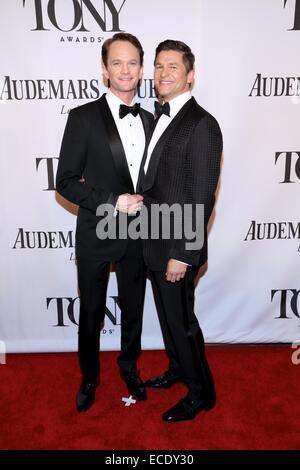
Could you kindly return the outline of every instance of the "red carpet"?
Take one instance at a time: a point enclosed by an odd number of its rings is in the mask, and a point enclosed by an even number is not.
[[[7,356],[7,364],[0,366],[1,419],[0,434],[0,449],[74,449],[135,450],[146,449],[150,450],[239,449],[300,449],[300,418],[299,381],[300,366],[291,363],[292,348],[285,346],[209,346],[206,351],[215,377],[218,400],[217,405],[213,410],[201,413],[192,421],[180,423],[163,423],[160,415],[185,394],[185,387],[178,384],[168,390],[148,390],[148,401],[125,407],[120,398],[128,395],[124,384],[120,377],[116,363],[117,352],[102,352],[102,367],[101,384],[97,391],[96,404],[85,414],[78,414],[75,409],[75,396],[80,380],[76,354],[19,354]],[[139,364],[143,379],[163,371],[168,363],[163,351],[144,351]]]

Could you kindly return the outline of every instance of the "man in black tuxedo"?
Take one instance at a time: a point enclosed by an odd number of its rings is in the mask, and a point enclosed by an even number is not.
[[[141,205],[143,197],[136,193],[136,185],[146,142],[152,123],[152,115],[133,102],[136,91],[143,72],[143,48],[135,36],[125,33],[119,33],[104,42],[102,50],[103,73],[109,85],[109,91],[98,100],[71,110],[63,137],[57,174],[57,191],[64,197],[79,206],[76,234],[76,252],[80,298],[79,337],[79,360],[82,373],[82,382],[77,395],[77,410],[80,412],[88,410],[94,401],[100,373],[99,350],[100,331],[105,317],[107,287],[111,261],[115,261],[118,286],[119,303],[121,308],[121,351],[118,362],[129,391],[138,400],[146,400],[146,391],[135,366],[141,350],[142,317],[146,278],[146,268],[143,260],[141,240],[119,239],[99,239],[96,233],[96,226],[101,218],[95,214],[99,205],[108,204],[115,208],[114,215],[118,220],[121,212],[128,214],[128,219],[132,218]]]
[[[207,224],[214,206],[215,193],[219,176],[222,147],[222,135],[218,124],[214,117],[197,104],[189,91],[194,79],[194,56],[189,47],[180,41],[166,40],[157,46],[155,58],[155,86],[161,103],[156,103],[157,117],[156,123],[140,173],[139,190],[144,196],[144,204],[151,218],[151,206],[165,203],[169,206],[178,203],[183,210],[185,204],[190,205],[194,228],[198,205],[204,205],[204,218],[202,222],[204,244],[196,249],[187,247],[188,238],[175,238],[175,216],[170,218],[171,223],[169,239],[165,239],[160,232],[157,240],[153,237],[143,241],[144,258],[151,273],[154,296],[169,362],[169,368],[165,373],[146,382],[146,386],[154,388],[167,388],[180,381],[184,382],[188,389],[188,395],[163,414],[163,420],[168,422],[191,419],[201,410],[211,408],[215,402],[215,394],[214,383],[205,354],[203,334],[193,310],[194,302],[194,282],[199,268],[207,261]]]

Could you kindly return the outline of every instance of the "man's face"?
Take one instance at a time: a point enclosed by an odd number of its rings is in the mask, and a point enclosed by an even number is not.
[[[176,51],[170,50],[168,51],[161,51],[158,55],[155,61],[155,67],[154,76],[156,91],[162,97],[164,101],[169,101],[190,89],[189,84],[194,80],[194,72],[193,70],[187,73],[183,60],[183,53]]]
[[[139,81],[142,77],[143,69],[140,63],[140,58],[138,49],[129,42],[127,41],[115,41],[109,46],[107,61],[107,66],[103,65],[104,76],[110,81],[110,88],[112,92],[121,98],[125,95],[132,94],[133,96]]]

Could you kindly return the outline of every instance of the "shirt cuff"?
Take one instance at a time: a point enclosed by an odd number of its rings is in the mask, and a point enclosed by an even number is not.
[[[183,264],[187,266],[191,266],[191,265],[182,261],[174,259],[176,260],[174,261],[176,261],[181,264]]]

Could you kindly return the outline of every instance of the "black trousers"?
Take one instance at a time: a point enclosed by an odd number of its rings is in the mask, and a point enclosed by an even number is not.
[[[100,373],[99,349],[100,343],[100,332],[105,317],[107,289],[110,267],[110,263],[99,260],[94,260],[79,259],[77,263],[78,267],[78,283],[80,294],[79,337],[78,342],[79,361],[84,382],[92,382],[96,381]],[[143,260],[140,240],[129,240],[125,255],[115,263],[118,288],[119,303],[121,310],[121,351],[118,361],[120,367],[124,372],[136,367],[136,362],[141,351],[142,320],[146,280],[146,268]]]
[[[154,297],[167,355],[169,359],[169,370],[182,376],[189,390],[190,395],[194,398],[204,398],[211,399],[215,397],[214,381],[205,354],[205,347],[203,335],[197,319],[194,313],[194,281],[197,274],[197,268],[188,268],[185,277],[180,281],[173,283],[166,281],[165,272],[159,271],[151,271],[151,275]]]

